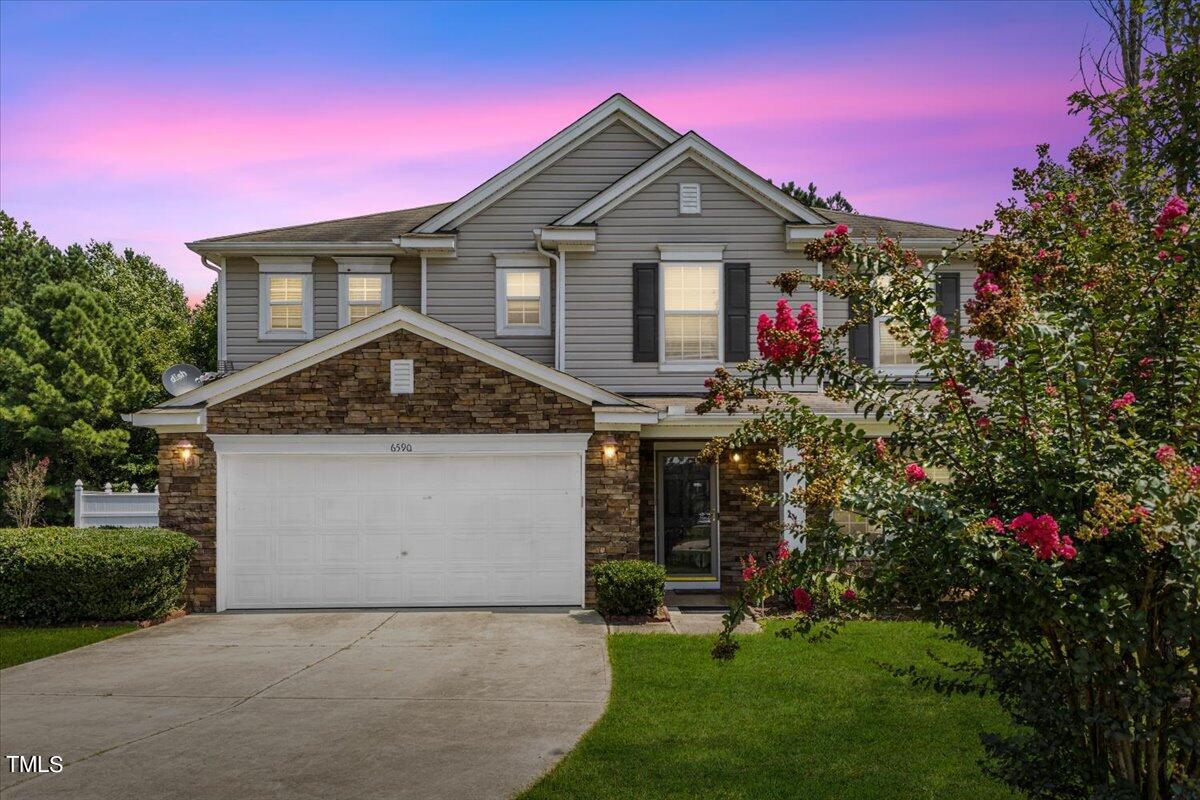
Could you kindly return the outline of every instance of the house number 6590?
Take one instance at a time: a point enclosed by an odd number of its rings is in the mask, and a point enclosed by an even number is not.
[[[411,443],[405,442],[393,442],[390,446],[390,451],[394,453],[405,453],[412,452],[413,448]]]

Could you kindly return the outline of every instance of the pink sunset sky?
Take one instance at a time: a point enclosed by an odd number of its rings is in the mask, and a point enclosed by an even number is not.
[[[1085,121],[1067,115],[1066,96],[1079,85],[1077,52],[1100,28],[1086,3],[949,3],[700,5],[302,4],[0,4],[0,207],[61,246],[94,238],[148,253],[183,283],[193,301],[207,293],[213,277],[182,244],[198,238],[454,200],[618,90],[681,132],[692,128],[765,177],[842,191],[861,212],[956,226],[974,226],[1008,195],[1011,168],[1031,163],[1035,144],[1049,141],[1060,155],[1085,135]]]

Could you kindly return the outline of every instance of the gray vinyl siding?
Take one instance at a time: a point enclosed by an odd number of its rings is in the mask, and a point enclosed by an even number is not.
[[[226,261],[227,343],[227,359],[233,362],[234,369],[243,369],[301,344],[304,340],[259,340],[259,264],[252,258],[231,258]],[[330,258],[319,257],[313,260],[313,310],[314,338],[333,332],[338,327],[338,276],[336,262]],[[393,302],[419,309],[420,293],[419,259],[405,257],[393,260]]]
[[[554,355],[554,335],[534,337],[496,337],[495,251],[526,251],[534,249],[532,229],[552,222],[603,189],[657,152],[658,148],[629,127],[617,121],[584,142],[488,208],[462,224],[458,231],[457,259],[429,260],[427,298],[430,315],[475,335],[497,343],[520,354],[553,365]],[[552,318],[555,277],[551,269]]]
[[[756,355],[754,323],[760,313],[774,314],[776,302],[783,295],[768,283],[779,273],[800,267],[815,275],[815,266],[799,253],[784,249],[784,220],[695,162],[687,160],[598,221],[596,253],[570,254],[567,262],[566,365],[568,372],[615,391],[635,393],[699,393],[707,374],[660,373],[658,364],[632,362],[632,263],[659,261],[658,243],[724,243],[724,262],[748,262],[751,266],[751,355]],[[678,183],[701,183],[702,215],[678,215]],[[805,302],[817,305],[816,293],[802,286],[791,300],[794,309]]]

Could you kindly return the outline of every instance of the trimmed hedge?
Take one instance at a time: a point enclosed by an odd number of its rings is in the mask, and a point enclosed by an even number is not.
[[[47,623],[81,620],[138,620],[160,617],[181,607],[188,562],[197,542],[182,533],[156,528],[50,528],[0,529],[0,617],[12,621]]]
[[[662,604],[666,572],[663,566],[652,562],[639,560],[611,560],[599,563],[592,570],[596,585],[597,609],[603,616],[653,616]]]

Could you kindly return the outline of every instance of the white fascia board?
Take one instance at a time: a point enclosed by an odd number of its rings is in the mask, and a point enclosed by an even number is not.
[[[456,236],[452,234],[405,234],[394,239],[395,244],[401,249],[426,256],[451,257],[456,256]]]
[[[345,254],[396,254],[401,250],[394,241],[374,242],[191,242],[184,246],[200,255],[217,256],[300,255],[307,256]]]
[[[321,337],[302,344],[247,368],[193,390],[185,395],[168,400],[156,408],[161,409],[203,403],[214,405],[393,332],[403,329],[582,402],[612,405],[635,405],[629,399],[552,368],[405,307],[398,305]]]
[[[694,159],[748,194],[787,220],[799,220],[814,224],[829,224],[827,220],[801,204],[784,192],[733,159],[694,132],[689,132],[577,208],[555,221],[554,225],[563,226],[593,223],[604,215],[687,159]]]
[[[397,459],[426,455],[527,454],[584,454],[591,433],[502,433],[498,434],[427,434],[261,435],[213,434],[209,436],[218,454],[383,455]],[[407,446],[398,450],[397,444]]]
[[[661,414],[658,410],[638,407],[629,408],[594,408],[594,418],[598,429],[603,425],[645,425],[658,424]]]
[[[786,249],[791,250],[803,250],[809,241],[823,238],[826,231],[832,231],[835,224],[822,224],[818,225],[786,225]],[[957,238],[945,237],[897,237],[903,247],[922,253],[938,253],[943,249],[954,250],[962,244]],[[861,243],[871,245],[876,241],[865,236],[855,237]]]
[[[575,226],[547,226],[534,231],[535,238],[539,240],[547,248],[577,252],[594,252],[596,239],[596,231],[595,227]]]
[[[525,180],[594,131],[603,127],[618,119],[629,124],[661,147],[679,139],[678,133],[622,95],[616,94],[584,115],[526,155],[464,196],[453,204],[414,229],[415,233],[433,233],[456,226]]]
[[[179,432],[204,432],[206,428],[206,410],[201,408],[166,409],[162,408],[152,408],[135,412],[129,415],[129,422],[136,427],[150,428],[160,433]]]

